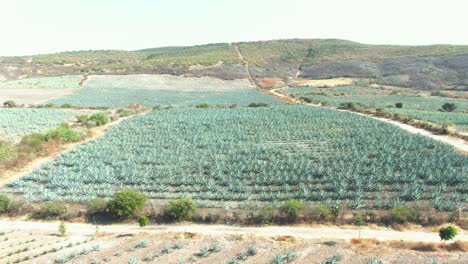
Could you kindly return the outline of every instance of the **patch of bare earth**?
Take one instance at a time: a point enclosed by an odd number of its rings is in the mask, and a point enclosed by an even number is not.
[[[19,104],[24,104],[28,105],[35,104],[41,104],[46,102],[52,99],[58,98],[66,95],[74,93],[77,89],[69,89],[71,88],[63,89],[59,89],[53,88],[49,89],[43,88],[0,88],[0,102],[2,103],[8,100],[12,100]]]
[[[295,78],[291,78],[290,81],[294,86],[304,86],[325,87],[333,87],[349,85],[353,84],[354,80],[350,78],[345,78],[323,79],[313,79]]]

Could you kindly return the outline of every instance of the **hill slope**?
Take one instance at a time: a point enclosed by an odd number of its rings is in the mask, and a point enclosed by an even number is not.
[[[293,77],[299,73],[300,77],[317,79],[322,78],[343,77],[372,78],[375,82],[388,85],[409,86],[429,89],[468,88],[468,46],[440,45],[418,46],[370,45],[343,40],[327,39],[293,39],[289,40],[280,40],[237,43],[233,45],[222,43],[188,47],[170,47],[131,51],[81,51],[32,56],[0,58],[0,79],[14,79],[28,77],[79,74],[133,74],[137,73],[187,75],[192,76],[211,76],[226,79],[247,78],[242,62],[237,55],[235,46],[239,47],[244,56],[250,63],[253,73],[257,78],[272,77],[282,78]]]

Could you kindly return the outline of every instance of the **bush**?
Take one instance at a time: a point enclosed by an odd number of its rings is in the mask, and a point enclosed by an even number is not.
[[[412,119],[409,115],[402,113],[395,113],[393,117],[394,117],[395,120],[406,123],[412,120]]]
[[[348,109],[352,110],[356,109],[356,104],[353,102],[342,102],[344,103],[340,103],[338,107],[340,109]]]
[[[105,212],[105,211],[107,207],[107,203],[105,199],[101,198],[96,198],[89,200],[87,203],[87,212],[89,215],[93,215],[98,214]]]
[[[164,213],[167,219],[171,221],[177,221],[177,222],[190,220],[194,212],[196,211],[197,207],[196,203],[191,199],[189,198],[181,198],[181,199],[170,201],[166,208]]]
[[[34,133],[23,137],[20,143],[20,145],[25,151],[30,152],[40,152],[42,149],[43,144],[45,143],[46,139],[44,135],[39,133]]]
[[[90,116],[89,120],[95,122],[96,125],[99,126],[106,124],[109,122],[109,118],[108,117],[105,113],[101,112],[97,113],[96,113]]]
[[[0,213],[4,213],[8,211],[11,207],[12,203],[11,199],[7,196],[3,194],[1,194],[0,197]]]
[[[109,211],[117,217],[121,219],[126,219],[134,215],[135,212],[143,208],[147,200],[146,196],[140,192],[136,190],[130,189],[124,189],[115,193],[112,200],[108,202],[108,207]]]
[[[402,108],[403,106],[403,104],[401,103],[396,103],[395,106],[397,108]]]
[[[279,212],[285,216],[289,222],[296,222],[300,214],[302,214],[304,208],[304,204],[301,202],[297,200],[292,199],[287,201],[283,203],[279,209]]]
[[[41,209],[39,213],[39,217],[45,219],[61,219],[65,218],[68,212],[68,208],[66,205],[50,204],[45,204]]]
[[[405,205],[398,205],[400,206],[396,206],[391,209],[391,220],[399,224],[403,224],[409,221],[412,222],[418,222],[419,220],[420,214],[419,210],[410,208]]]
[[[80,136],[78,132],[77,132],[66,124],[63,124],[58,127],[50,130],[45,134],[45,139],[48,141],[52,139],[57,140],[64,142],[76,142],[80,140]]]
[[[314,219],[318,220],[329,221],[338,216],[338,211],[335,215],[333,212],[332,208],[324,204],[319,204],[315,206],[314,206],[312,210],[313,210],[312,214]]]
[[[454,111],[457,107],[454,103],[446,103],[443,105],[442,106],[440,110],[444,112],[450,112]]]
[[[88,115],[81,115],[77,116],[78,123],[79,122],[84,124],[88,121],[89,117]]]
[[[251,103],[247,106],[250,107],[268,107],[269,105],[269,104],[261,102],[256,103],[254,102]]]
[[[439,235],[442,241],[448,241],[453,239],[458,233],[457,229],[453,226],[449,225],[450,226],[442,227],[439,230]]]
[[[133,112],[127,109],[120,109],[116,112],[122,117],[130,116],[132,113]]]
[[[17,106],[15,102],[11,100],[7,100],[9,101],[5,101],[3,104],[4,107],[13,108]]]
[[[16,147],[13,145],[5,142],[1,142],[0,140],[0,161],[7,161],[16,159],[18,155]]]
[[[208,108],[211,106],[207,103],[201,103],[203,104],[199,104],[194,107],[198,108]]]
[[[356,226],[361,226],[365,225],[365,222],[361,214],[358,214],[355,216],[354,223]]]
[[[260,208],[255,212],[250,215],[250,219],[249,219],[252,223],[259,224],[269,224],[273,222],[275,216],[276,208],[270,205],[266,205],[266,206]]]
[[[383,117],[387,118],[391,117],[391,113],[386,110],[382,108],[377,108],[375,114],[377,114],[375,115],[379,117]]]
[[[72,108],[72,105],[67,103],[68,104],[65,104],[61,105],[61,108]]]
[[[138,222],[140,227],[143,227],[148,225],[149,221],[148,217],[143,215],[144,216],[140,216],[138,219]]]

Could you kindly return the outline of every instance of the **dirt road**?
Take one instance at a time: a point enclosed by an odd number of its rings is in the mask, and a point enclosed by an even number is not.
[[[452,146],[456,149],[464,153],[468,154],[468,144],[464,140],[448,136],[440,135],[433,134],[432,132],[422,129],[414,127],[410,125],[401,123],[396,121],[364,114],[346,110],[340,109],[335,110],[341,111],[348,112],[359,115],[365,116],[379,120],[383,122],[389,123],[399,127],[402,129],[414,134],[417,134],[428,137],[435,140],[439,141]],[[279,97],[287,98],[296,102],[296,103],[300,103],[298,101],[282,93],[278,92],[280,88],[274,89],[269,92]],[[305,106],[306,105],[317,107],[323,107],[318,105],[312,104],[307,104],[306,102]]]
[[[153,225],[142,228],[135,224],[117,224],[98,226],[101,232],[112,234],[131,234],[143,232],[153,234],[161,234],[171,232],[177,233],[188,232],[207,235],[251,235],[265,237],[289,236],[298,238],[309,239],[339,239],[348,240],[358,237],[360,232],[360,238],[374,238],[383,241],[409,241],[432,242],[439,242],[440,240],[438,233],[421,230],[419,231],[404,231],[402,232],[389,229],[372,229],[368,228],[354,229],[347,229],[338,227],[306,226],[278,226],[256,227],[244,227],[220,225],[177,224],[171,225]],[[40,222],[20,221],[0,220],[0,230],[13,230],[20,229],[24,231],[57,232],[59,222]],[[67,230],[70,234],[93,235],[96,229],[95,225],[79,223],[66,223]],[[456,240],[463,241],[468,241],[468,236],[462,233],[456,237]]]

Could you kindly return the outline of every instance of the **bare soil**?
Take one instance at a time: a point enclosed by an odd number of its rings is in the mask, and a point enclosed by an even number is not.
[[[75,92],[78,89],[54,89],[32,88],[0,88],[0,104],[8,100],[12,100],[19,104],[24,104],[28,105],[35,104],[41,104],[53,99],[67,95]]]

